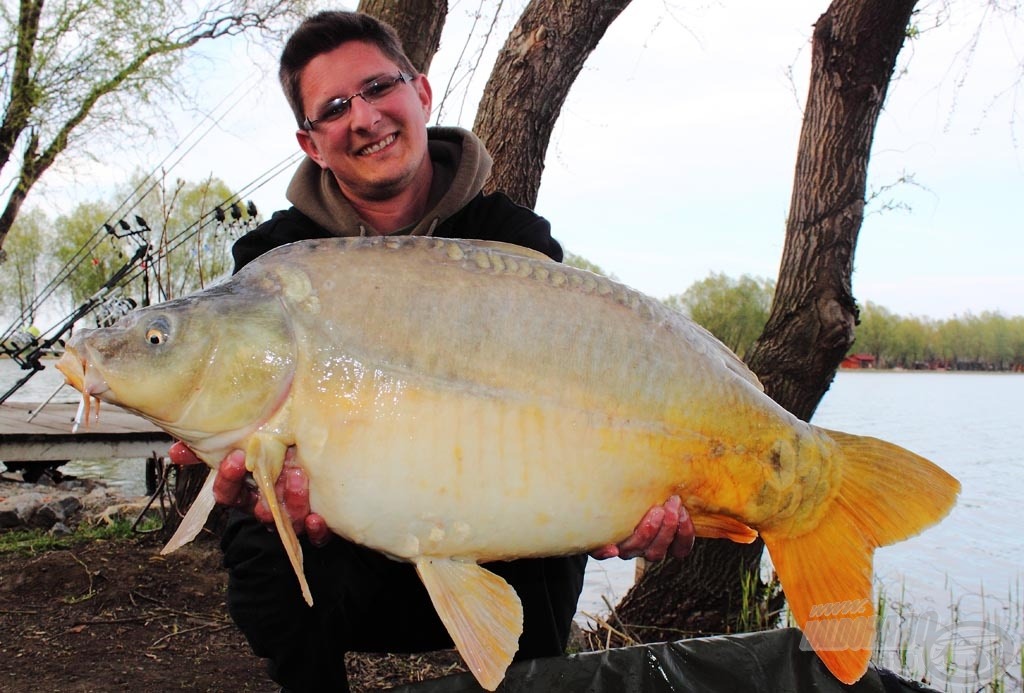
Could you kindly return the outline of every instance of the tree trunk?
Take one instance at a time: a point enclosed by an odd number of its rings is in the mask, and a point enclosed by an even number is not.
[[[448,8],[447,0],[433,0],[414,2],[401,2],[397,0],[361,0],[358,6],[358,11],[368,14],[391,25],[401,38],[406,55],[417,69],[424,74],[428,73],[430,65],[439,45],[443,27],[447,16]]]
[[[800,141],[784,250],[773,307],[765,330],[748,357],[748,363],[762,380],[769,395],[800,418],[809,420],[829,386],[839,364],[852,343],[857,311],[851,285],[854,252],[863,217],[868,161],[876,124],[916,0],[836,0],[814,25],[811,83]]]
[[[762,379],[768,395],[799,417],[808,421],[830,384],[845,353],[852,343],[857,311],[851,288],[854,250],[863,215],[868,160],[875,128],[915,0],[835,0],[815,24],[809,93],[800,140],[784,250],[774,301],[766,329],[747,355],[748,366]],[[620,624],[651,624],[657,628],[641,631],[645,639],[667,638],[670,632],[731,632],[750,619],[737,608],[743,603],[744,581],[758,577],[762,542],[746,546],[723,541],[698,540],[694,553],[682,562],[670,561],[645,574],[616,610]],[[679,601],[682,594],[685,602],[673,610],[665,606]]]
[[[587,58],[597,45],[611,23],[628,4],[630,0],[615,0],[596,3],[589,0],[532,0],[510,34],[497,59],[481,99],[473,129],[484,142],[495,163],[487,189],[502,191],[521,204],[532,208],[536,201],[551,133],[569,90]]]

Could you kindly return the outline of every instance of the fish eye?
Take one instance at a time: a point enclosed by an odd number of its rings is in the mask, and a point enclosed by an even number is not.
[[[158,318],[151,323],[146,332],[145,339],[150,345],[157,346],[164,344],[169,337],[169,326],[166,320],[162,318]]]

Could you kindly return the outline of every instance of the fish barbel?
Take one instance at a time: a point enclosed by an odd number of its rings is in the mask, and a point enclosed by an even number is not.
[[[650,507],[679,494],[701,536],[749,542],[761,534],[794,616],[828,669],[849,684],[865,673],[873,642],[872,558],[875,548],[912,536],[945,516],[959,492],[959,482],[922,457],[880,440],[823,430],[795,418],[764,394],[757,379],[736,356],[696,323],[627,287],[512,245],[429,238],[391,237],[303,241],[269,251],[226,282],[184,298],[135,311],[112,327],[77,332],[58,366],[81,392],[134,411],[186,443],[212,468],[231,450],[240,448],[272,511],[307,601],[312,603],[294,530],[276,502],[273,486],[290,445],[309,480],[310,506],[340,536],[414,564],[460,653],[485,689],[497,688],[517,648],[522,628],[521,604],[512,587],[477,563],[514,558],[580,553],[623,540]],[[165,551],[192,540],[212,506],[212,476]]]

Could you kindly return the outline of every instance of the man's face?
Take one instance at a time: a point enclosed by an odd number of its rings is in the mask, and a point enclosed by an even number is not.
[[[390,199],[412,184],[418,175],[429,175],[426,126],[431,106],[431,91],[425,76],[419,75],[408,83],[399,82],[393,90],[372,104],[357,96],[351,100],[348,112],[339,119],[315,124],[312,131],[298,130],[297,135],[300,146],[319,166],[332,171],[343,193],[352,201]],[[315,58],[301,72],[300,89],[306,116],[311,120],[317,120],[328,103],[335,99],[351,97],[377,78],[394,76],[401,70],[373,44],[354,40]]]

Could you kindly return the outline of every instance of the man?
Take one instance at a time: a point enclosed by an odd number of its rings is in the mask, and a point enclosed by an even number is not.
[[[290,38],[281,56],[280,79],[299,126],[296,139],[308,157],[299,167],[287,191],[293,207],[277,214],[234,244],[236,270],[273,247],[301,239],[332,236],[404,234],[501,240],[535,249],[560,262],[563,250],[551,236],[547,221],[501,194],[481,193],[492,163],[481,142],[471,133],[455,128],[427,128],[432,98],[429,82],[410,65],[392,29],[363,14],[327,11],[307,19]],[[222,541],[229,576],[228,609],[257,654],[268,659],[271,677],[289,690],[346,691],[345,651],[412,652],[451,647],[451,642],[412,567],[332,535],[321,517],[310,511],[304,473],[288,460],[276,487],[280,499],[303,539],[306,571],[316,606],[305,607],[279,539],[265,528],[273,521],[247,481],[243,454],[235,450],[220,464],[214,490],[219,503],[235,507]],[[517,658],[562,655],[582,585],[586,555],[510,561],[487,566],[514,586],[524,605],[524,629]],[[593,552],[597,558],[643,556],[658,561],[670,551],[681,558],[693,545],[693,525],[676,497],[643,517],[633,537]],[[172,459],[181,464],[196,460],[180,443],[172,449]]]

